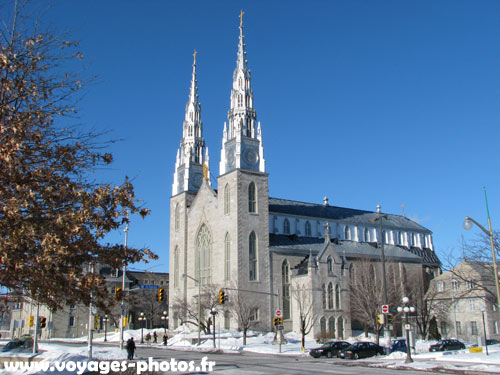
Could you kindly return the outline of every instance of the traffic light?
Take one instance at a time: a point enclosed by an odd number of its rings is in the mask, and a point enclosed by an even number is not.
[[[128,324],[128,317],[123,317],[123,326],[127,326]]]
[[[123,291],[121,286],[117,286],[116,288],[115,286],[115,300],[117,301],[121,301],[123,296]]]
[[[29,316],[28,319],[28,326],[30,327],[34,326],[34,316]]]
[[[283,325],[283,317],[279,317],[278,319],[279,325]]]
[[[224,304],[226,300],[225,293],[226,292],[222,289],[220,290],[219,291],[219,304]]]
[[[158,293],[158,300],[159,302],[163,302],[165,298],[165,289],[163,288],[159,288]]]
[[[392,324],[393,322],[394,315],[392,314],[388,314],[387,317],[388,324]]]
[[[273,320],[273,326],[279,325],[278,324],[278,318],[274,317]]]
[[[99,322],[100,318],[97,314],[95,317],[94,315],[94,329],[96,329],[96,331],[99,327]]]
[[[385,314],[378,314],[377,317],[377,322],[382,325],[385,323]]]
[[[45,328],[46,326],[46,318],[44,317],[40,317],[40,328]]]

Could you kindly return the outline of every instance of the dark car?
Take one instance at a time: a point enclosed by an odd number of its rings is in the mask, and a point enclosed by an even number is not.
[[[322,357],[320,356],[325,356],[329,358],[336,356],[340,350],[344,349],[350,346],[351,344],[347,342],[343,341],[333,341],[331,342],[326,342],[323,346],[316,348],[310,350],[309,353],[312,357],[317,358]]]
[[[395,351],[407,352],[406,340],[404,339],[395,339],[391,341],[390,353],[391,353]]]
[[[438,343],[434,344],[429,347],[429,351],[432,352],[440,351],[465,349],[465,347],[464,343],[454,339],[448,339],[444,340],[439,340]]]
[[[371,342],[360,342],[353,344],[347,348],[340,351],[338,355],[339,358],[345,358],[356,359],[374,356],[379,355],[383,355],[385,351],[383,347]]]
[[[492,345],[499,344],[500,342],[499,340],[495,339],[487,339],[486,342],[487,345]]]
[[[33,346],[33,341],[31,337],[24,337],[26,338],[19,339],[15,339],[11,341],[10,341],[2,348],[2,352],[15,351],[17,352],[27,350],[31,350]]]

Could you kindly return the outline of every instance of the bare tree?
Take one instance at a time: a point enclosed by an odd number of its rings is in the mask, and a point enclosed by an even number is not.
[[[230,293],[230,297],[228,309],[235,318],[237,320],[239,329],[243,332],[243,345],[246,345],[247,339],[247,333],[250,328],[255,324],[257,311],[255,305],[251,302],[253,299],[251,294],[247,292],[241,291],[233,291]]]
[[[299,285],[294,289],[292,291],[292,298],[296,301],[299,312],[301,339],[301,345],[303,349],[305,346],[305,336],[310,333],[311,330],[316,322],[318,317],[317,314],[314,314],[312,292],[311,290],[306,288],[305,285]]]

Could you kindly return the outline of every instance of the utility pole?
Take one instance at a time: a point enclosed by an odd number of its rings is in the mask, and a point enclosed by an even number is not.
[[[121,350],[123,350],[124,332],[124,319],[126,311],[125,304],[125,283],[126,267],[124,264],[122,272],[122,294],[120,310],[121,310],[120,325],[120,342],[119,346]],[[124,230],[125,235],[124,244],[125,252],[127,249],[127,243],[129,226],[128,219]],[[128,212],[127,214],[127,220],[128,218]]]

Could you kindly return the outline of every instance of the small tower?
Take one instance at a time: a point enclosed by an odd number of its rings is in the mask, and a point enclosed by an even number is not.
[[[233,84],[231,92],[230,104],[230,108],[228,112],[228,122],[224,124],[220,166],[219,165],[220,175],[227,173],[235,169],[246,169],[261,172],[265,172],[265,162],[263,153],[262,138],[260,125],[257,121],[256,112],[253,106],[253,93],[251,87],[251,73],[247,66],[246,54],[243,31],[243,11],[240,15],[239,38],[236,67],[233,74]]]
[[[205,153],[205,142],[202,135],[201,106],[198,100],[198,92],[196,76],[196,49],[193,55],[194,56],[191,84],[189,98],[185,110],[185,118],[183,122],[183,137],[180,143],[180,147],[177,153],[173,183],[172,188],[172,196],[188,191],[194,192],[198,190],[203,180],[204,174],[204,164],[208,165],[208,149]],[[210,174],[207,170],[204,175]]]

